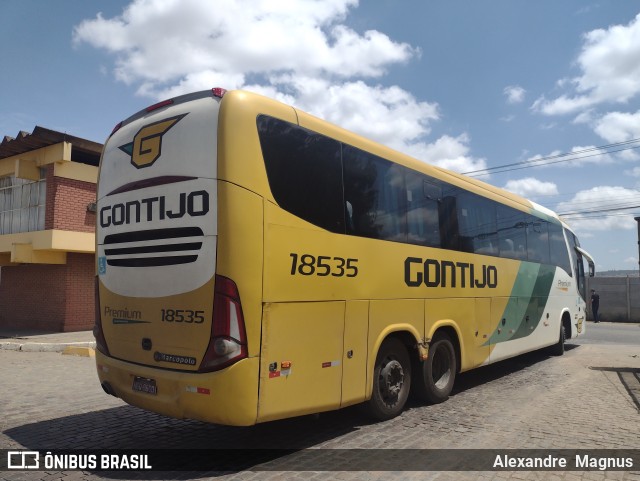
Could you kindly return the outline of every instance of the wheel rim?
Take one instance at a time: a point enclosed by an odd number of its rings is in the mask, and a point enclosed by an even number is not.
[[[394,359],[387,358],[380,371],[379,379],[380,391],[381,396],[385,404],[391,407],[397,404],[400,393],[403,387],[405,374],[401,363]]]
[[[451,377],[451,361],[450,354],[447,348],[443,346],[437,346],[433,356],[432,367],[432,381],[437,389],[442,390],[447,386]]]

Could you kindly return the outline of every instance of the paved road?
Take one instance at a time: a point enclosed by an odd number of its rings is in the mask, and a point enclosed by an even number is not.
[[[383,423],[371,423],[353,407],[337,412],[264,424],[249,428],[232,428],[171,419],[139,410],[103,393],[98,384],[93,359],[46,352],[23,352],[0,350],[0,448],[67,449],[223,448],[426,449],[516,448],[537,449],[640,449],[640,345],[572,343],[563,357],[555,358],[542,353],[534,353],[462,375],[451,398],[443,404],[427,407],[412,402],[400,417]],[[640,465],[635,471],[539,472],[401,472],[371,471],[364,461],[362,471],[326,472],[268,472],[251,470],[252,460],[248,459],[249,470],[236,473],[168,473],[42,472],[0,472],[0,478],[13,480],[58,479],[238,479],[242,480],[327,479],[358,480],[363,479],[579,479],[592,480],[619,479],[640,480]]]
[[[602,322],[597,324],[592,323],[588,323],[585,334],[572,342],[579,344],[587,344],[591,343],[602,344],[624,344],[640,346],[640,323],[608,323]]]

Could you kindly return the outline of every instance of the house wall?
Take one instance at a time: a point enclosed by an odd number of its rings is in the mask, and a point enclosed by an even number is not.
[[[66,265],[29,264],[3,267],[1,272],[0,289],[0,327],[15,329],[38,330],[60,332],[88,330],[93,327],[95,313],[94,284],[94,256],[90,254],[68,253]]]
[[[95,309],[95,270],[94,255],[80,252],[67,252],[65,264],[25,264],[2,267],[0,274],[0,328],[53,331],[60,332],[86,330],[93,328]],[[87,211],[87,205],[96,200],[96,183],[57,176],[54,173],[54,164],[46,165],[46,199],[45,230],[60,230],[78,232],[95,232],[96,213]]]
[[[83,232],[95,232],[96,213],[87,211],[87,205],[96,200],[96,183],[55,176],[53,164],[47,166],[46,180],[47,184],[45,226],[45,230],[54,229]]]

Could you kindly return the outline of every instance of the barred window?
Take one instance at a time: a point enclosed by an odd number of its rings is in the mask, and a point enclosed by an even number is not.
[[[37,181],[22,179],[11,176],[0,178],[0,235],[34,231],[44,230],[45,218],[46,183],[44,173],[41,169],[41,179]]]

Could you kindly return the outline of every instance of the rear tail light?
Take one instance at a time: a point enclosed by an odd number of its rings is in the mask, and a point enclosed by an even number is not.
[[[124,122],[122,121],[115,125],[110,135],[111,136],[119,130],[122,126]]]
[[[97,275],[95,281],[95,319],[94,323],[93,334],[96,340],[96,349],[102,353],[106,355],[110,355],[104,335],[101,324],[101,314],[99,292],[99,283]]]
[[[148,113],[166,106],[171,105],[174,103],[174,99],[169,99],[157,103],[152,105],[145,108],[145,111]]]
[[[247,357],[247,347],[245,326],[238,288],[234,281],[222,276],[216,275],[214,293],[213,320],[210,341],[205,355],[199,368],[199,372],[208,372],[221,369]]]
[[[214,97],[221,98],[224,96],[227,91],[226,89],[218,87],[212,89],[212,93]]]

